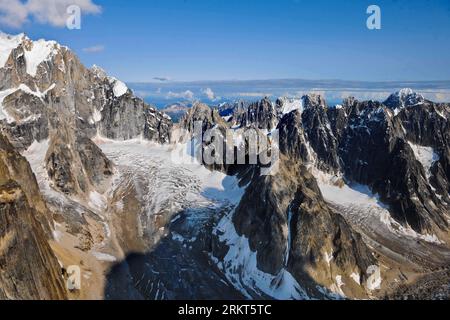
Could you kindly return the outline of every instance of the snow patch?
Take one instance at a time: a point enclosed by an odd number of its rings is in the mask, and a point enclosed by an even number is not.
[[[124,207],[124,203],[123,200],[118,201],[115,205],[117,210],[119,211],[123,211]]]
[[[24,84],[20,84],[17,88],[13,88],[4,90],[0,92],[0,120],[5,120],[9,123],[15,122],[16,120],[6,112],[7,111],[3,109],[3,102],[5,98],[19,90],[20,90],[28,94],[30,94],[42,99],[47,95],[47,93],[55,87],[55,84],[53,84],[47,89],[44,92],[36,91],[31,90],[28,86]],[[30,120],[30,118],[23,120],[24,121]]]
[[[43,92],[40,92],[40,90],[36,91],[31,90],[28,86],[24,84],[20,84],[17,90],[21,90],[26,93],[32,95],[33,95],[41,99],[43,99],[47,94],[50,91],[54,88],[56,84],[54,82],[51,86]]]
[[[361,285],[360,280],[360,275],[354,272],[349,276],[356,282],[354,283],[358,283],[356,284]]]
[[[357,220],[371,218],[378,219],[381,223],[387,227],[389,231],[400,235],[415,239],[419,239],[428,242],[438,244],[442,243],[436,235],[422,234],[418,233],[408,226],[403,226],[392,218],[388,207],[381,202],[377,194],[373,194],[369,187],[361,184],[348,184],[344,183],[342,177],[329,174],[321,171],[315,168],[312,168],[313,175],[315,176],[322,194],[327,202],[346,208],[353,209],[349,211],[359,214],[363,213],[368,216],[359,216]]]
[[[226,277],[233,285],[237,289],[248,298],[252,298],[252,292],[261,292],[273,298],[282,300],[295,299],[309,299],[308,295],[291,274],[286,269],[282,269],[276,276],[262,272],[257,267],[257,253],[252,251],[249,246],[249,242],[246,237],[238,235],[232,222],[231,217],[234,211],[228,216],[224,216],[220,221],[214,232],[219,236],[219,240],[225,243],[229,248],[228,252],[222,262],[217,262],[220,269],[224,272]]]
[[[96,210],[104,210],[107,206],[107,200],[105,196],[103,195],[102,195],[96,191],[92,191],[89,195],[89,200],[88,205],[92,208]]]
[[[337,275],[335,278],[335,283],[331,285],[330,290],[334,293],[338,295],[342,298],[344,298],[346,297],[341,287],[345,285],[342,280],[342,276],[341,275]]]
[[[120,97],[124,95],[128,91],[128,87],[121,81],[113,77],[110,77],[108,78],[111,85],[113,85],[113,90],[115,98],[116,97]]]
[[[13,49],[17,48],[19,45],[23,40],[25,36],[22,32],[21,34],[14,36],[8,35],[0,32],[0,68],[4,67]]]
[[[98,260],[101,261],[109,262],[113,262],[117,260],[117,258],[109,254],[94,251],[90,253]]]
[[[329,253],[325,252],[324,254],[324,258],[328,265],[330,265],[331,260],[332,262],[333,257],[333,253],[332,251]]]
[[[59,242],[61,240],[62,236],[63,235],[61,231],[57,230],[54,230],[52,233],[53,237],[56,242]]]
[[[378,290],[380,287],[382,282],[381,273],[379,268],[375,266],[370,266],[368,269],[368,273],[371,274],[367,280],[367,289],[371,291]]]
[[[5,120],[9,123],[13,122],[16,120],[7,114],[9,113],[7,113],[3,108],[3,100],[8,96],[18,90],[16,89],[8,89],[0,92],[0,120]]]
[[[31,50],[24,50],[25,54],[26,66],[27,73],[32,76],[36,76],[37,70],[39,65],[44,62],[52,58],[57,52],[58,44],[54,41],[46,41],[42,39],[40,40],[32,42]]]
[[[434,163],[438,161],[439,161],[439,155],[436,153],[432,147],[427,147],[418,145],[408,141],[408,143],[412,149],[416,158],[422,165],[425,170],[427,179],[429,180],[431,176],[431,169]]]
[[[102,118],[101,112],[96,109],[95,108],[92,116],[93,121],[96,123],[100,122]]]
[[[304,109],[303,99],[299,99],[293,98],[292,99],[286,98],[281,98],[279,99],[283,102],[282,105],[282,112],[283,114],[287,114],[295,110],[299,110],[300,113],[302,113]]]
[[[172,235],[172,239],[181,243],[183,243],[185,239],[183,239],[185,238],[178,233],[174,232],[172,232],[171,237]]]

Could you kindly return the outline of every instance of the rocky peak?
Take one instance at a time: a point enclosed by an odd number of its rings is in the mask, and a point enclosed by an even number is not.
[[[292,159],[301,159],[301,163],[302,162],[306,164],[309,160],[311,155],[309,154],[307,144],[304,136],[304,132],[302,122],[302,118],[301,114],[298,109],[291,112],[283,116],[278,125],[277,128],[279,131],[279,139],[280,137],[279,146],[280,152],[286,156]]]
[[[15,132],[16,140],[20,138],[25,149],[35,140],[45,139],[52,128],[58,129],[62,123],[70,123],[90,138],[97,134],[113,139],[130,139],[142,136],[147,139],[165,143],[169,141],[172,123],[169,117],[156,110],[134,95],[122,81],[107,75],[105,71],[97,66],[87,69],[69,49],[53,41],[38,40],[33,41],[23,35],[9,36],[3,34],[0,41],[6,43],[0,57],[0,62],[4,61],[5,65],[0,65],[0,96],[3,100],[0,116],[8,120],[4,126],[6,131]]]
[[[23,34],[12,36],[4,34],[0,34],[0,43],[4,49],[0,52],[0,68],[7,67],[12,67],[19,58],[24,62],[25,68],[27,75],[33,78],[38,75],[39,68],[42,63],[51,60],[56,55],[61,52],[62,47],[56,41],[47,41],[43,39],[33,41]],[[19,52],[19,54],[14,54],[14,52]]]
[[[105,70],[98,66],[94,64],[91,68],[90,70],[94,75],[100,79],[105,79],[107,76],[107,74]]]
[[[250,248],[256,255],[256,262],[259,270],[276,276],[287,270],[294,276],[306,291],[310,297],[317,298],[326,296],[324,290],[318,289],[318,285],[329,288],[334,282],[335,274],[345,275],[354,272],[366,278],[365,270],[376,260],[371,256],[369,248],[361,241],[360,235],[351,228],[340,215],[333,212],[329,209],[323,199],[315,179],[302,164],[295,160],[282,157],[279,172],[273,176],[256,176],[251,182],[233,216],[233,220],[237,233],[244,236],[248,239]],[[345,290],[353,291],[351,296],[365,296],[364,287],[354,288],[346,286]],[[289,122],[294,121],[296,111],[285,116],[282,122]],[[326,257],[331,251],[332,259]],[[350,278],[345,283],[351,284]]]
[[[190,132],[194,132],[194,126],[195,122],[202,122],[202,132],[209,129],[213,128],[216,124],[220,126],[225,128],[226,126],[224,121],[219,114],[218,109],[213,109],[204,103],[196,102],[193,106],[180,121],[182,127]]]
[[[310,108],[326,108],[327,106],[325,99],[321,95],[313,93],[312,93],[302,97],[303,102],[305,109]]]
[[[316,161],[316,165],[321,169],[328,172],[338,172],[340,168],[339,159],[337,154],[338,142],[334,134],[331,123],[328,117],[328,109],[325,99],[319,95],[312,94],[306,96],[303,98],[305,109],[302,114],[302,121],[306,136],[311,146],[317,157]]]
[[[403,108],[421,104],[423,104],[425,101],[424,97],[420,94],[415,92],[412,89],[406,88],[400,90],[389,96],[387,100],[384,103],[385,105],[394,110],[398,108]]]
[[[276,100],[276,104],[277,108],[281,114],[286,114],[291,112],[295,110],[299,110],[301,114],[303,111],[304,106],[303,108],[304,103],[303,102],[303,98],[301,99],[295,98],[281,97]]]
[[[261,100],[257,102],[251,103],[246,109],[242,110],[238,110],[235,114],[235,122],[242,127],[254,126],[255,127],[262,130],[271,130],[276,127],[279,120],[278,112],[276,109],[276,107],[268,97],[266,97]]]

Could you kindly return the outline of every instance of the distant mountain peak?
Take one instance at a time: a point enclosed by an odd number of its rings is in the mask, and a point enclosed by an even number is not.
[[[402,108],[417,105],[424,103],[425,99],[422,95],[416,92],[409,88],[404,88],[390,95],[384,104],[392,109]]]
[[[23,33],[16,35],[11,35],[3,33],[0,33],[0,68],[3,68],[7,64],[13,50],[18,49],[21,45],[26,64],[26,71],[30,76],[35,77],[37,72],[38,67],[41,63],[50,59],[59,52],[62,46],[55,41],[49,41],[42,39],[34,41],[29,38]]]

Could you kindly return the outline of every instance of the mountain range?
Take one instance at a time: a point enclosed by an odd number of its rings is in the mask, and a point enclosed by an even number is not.
[[[390,95],[386,101],[360,101],[349,96],[339,105],[329,105],[320,94],[307,94],[300,98],[281,97],[275,101],[265,98],[258,101],[235,101],[214,107],[198,102],[189,107],[177,105],[161,111],[135,95],[124,82],[110,76],[98,66],[86,68],[70,49],[53,41],[33,40],[22,34],[15,36],[0,34],[0,299],[401,299],[410,298],[445,299],[450,297],[450,141],[450,104],[433,102],[411,89],[403,89]],[[198,141],[194,125],[199,122],[202,136],[214,132],[250,159],[252,147],[245,134],[251,131],[272,141],[269,147],[272,155],[278,150],[277,172],[265,175],[266,168],[260,163],[209,163],[193,158],[192,153],[210,151],[213,141]],[[71,271],[74,267],[79,269],[79,285],[73,286]],[[229,132],[241,137],[229,142]]]

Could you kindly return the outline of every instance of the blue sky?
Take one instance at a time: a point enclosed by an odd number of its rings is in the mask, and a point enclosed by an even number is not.
[[[102,7],[102,13],[83,17],[81,30],[70,30],[37,23],[32,19],[19,28],[0,26],[3,31],[11,33],[26,32],[30,37],[54,39],[73,48],[86,65],[98,64],[114,75],[128,82],[154,81],[154,77],[168,77],[176,81],[206,80],[299,78],[304,79],[334,79],[379,81],[402,80],[450,80],[450,0],[396,0],[387,1],[346,0],[340,1],[312,0],[286,0],[268,1],[246,0],[183,0],[111,1],[91,0]],[[382,11],[382,29],[374,31],[366,29],[366,9],[371,4],[378,4]],[[90,47],[105,47],[101,52],[86,52],[82,49]]]

